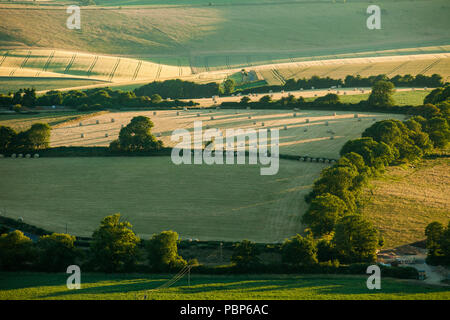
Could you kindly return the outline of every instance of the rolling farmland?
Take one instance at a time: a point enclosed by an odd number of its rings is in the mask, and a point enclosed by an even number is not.
[[[254,129],[279,129],[280,139],[280,153],[284,154],[317,156],[318,157],[338,158],[340,149],[347,140],[359,137],[363,130],[373,124],[374,120],[391,119],[403,119],[404,115],[378,114],[365,114],[359,113],[359,119],[354,119],[354,113],[348,112],[336,112],[336,117],[332,111],[290,111],[258,110],[190,110],[180,112],[178,116],[176,111],[157,111],[156,115],[151,111],[112,112],[92,117],[82,122],[82,126],[77,123],[63,124],[52,130],[51,146],[108,146],[111,141],[117,138],[122,125],[127,125],[133,116],[144,115],[150,117],[156,126],[151,130],[167,145],[172,147],[176,144],[169,139],[173,130],[181,128],[192,130],[194,125],[194,121],[202,121],[204,129],[211,128],[217,128],[224,131],[229,128]],[[247,141],[247,145],[252,143],[255,141]]]

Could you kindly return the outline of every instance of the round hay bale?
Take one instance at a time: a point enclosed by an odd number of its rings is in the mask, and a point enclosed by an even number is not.
[[[4,155],[2,154],[0,154],[0,158],[4,158]]]
[[[325,126],[329,126],[329,122],[327,120],[325,123]]]
[[[31,158],[31,155],[30,154],[26,154],[25,156],[27,159]]]
[[[256,125],[256,122],[254,120],[253,125]]]
[[[375,118],[373,118],[373,121],[377,121],[377,119]]]
[[[284,130],[287,130],[287,125],[284,125]]]
[[[11,156],[11,158],[16,158],[17,156],[14,152]]]
[[[354,114],[354,118],[358,118],[360,116],[358,114]]]
[[[293,117],[296,117],[298,115],[295,113],[293,113]]]
[[[157,115],[157,112],[155,111],[154,110],[153,115]]]
[[[84,138],[84,133],[81,133],[81,138]]]
[[[211,115],[210,120],[214,120],[214,116],[212,116]]]
[[[176,113],[177,116],[180,114],[178,110]]]
[[[247,110],[250,110],[252,108],[248,107],[247,106]]]
[[[217,105],[216,110],[220,110],[220,107],[218,106]]]
[[[334,111],[333,116],[336,117],[337,115],[336,111],[335,113]]]
[[[115,121],[115,119],[113,118],[111,118],[111,123],[114,123]]]
[[[99,120],[96,120],[96,124],[99,124],[100,123]]]
[[[23,154],[19,153],[21,154],[18,154],[18,158],[23,158]]]
[[[330,140],[334,140],[334,136],[330,136]]]
[[[200,117],[200,113],[197,113],[197,117]]]
[[[80,121],[79,126],[83,126],[82,121],[81,123]]]
[[[361,122],[363,120],[360,118],[358,118],[358,121]]]
[[[249,116],[248,115],[248,119],[251,119],[253,117]]]
[[[187,108],[185,107],[184,106],[183,111],[187,111]]]
[[[304,132],[307,132],[308,130],[308,128],[306,128],[305,127]]]
[[[308,119],[306,119],[305,122],[308,123],[311,121]]]
[[[108,137],[109,136],[108,133],[105,133],[105,137]]]
[[[265,125],[263,121],[261,124],[261,126],[264,126]]]
[[[17,220],[21,223],[25,222],[24,221],[23,217],[19,217]]]
[[[39,154],[34,154],[33,158],[34,157],[35,158],[39,158]]]

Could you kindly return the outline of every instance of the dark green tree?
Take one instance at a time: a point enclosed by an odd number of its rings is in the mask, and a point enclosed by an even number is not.
[[[75,236],[64,234],[53,233],[52,235],[47,235],[41,236],[37,244],[38,259],[38,268],[43,271],[50,272],[58,272],[65,271],[69,265],[75,264],[78,252],[74,245],[76,239]]]
[[[368,101],[369,105],[377,107],[390,107],[394,105],[394,101],[392,96],[395,91],[394,84],[388,81],[377,81],[372,87],[372,91],[369,97]]]
[[[183,267],[186,265],[186,261],[178,254],[178,249],[177,245],[179,241],[179,236],[177,232],[171,231],[164,231],[159,234],[154,234],[149,241],[147,247],[148,258],[150,266],[155,270],[160,271],[165,271],[170,269]]]
[[[313,238],[310,234],[304,237],[298,234],[290,239],[286,239],[281,248],[282,256],[282,261],[285,263],[295,265],[310,265],[314,264],[318,262],[317,257],[317,249]]]
[[[99,228],[94,231],[91,244],[91,264],[96,270],[107,272],[132,271],[139,257],[138,248],[137,246],[141,240],[135,234],[132,229],[132,225],[126,221],[120,222],[120,213],[105,217],[102,221]]]
[[[237,243],[233,245],[233,254],[232,252],[231,262],[237,266],[247,268],[259,264],[259,260],[258,255],[259,255],[259,251],[255,243],[247,240],[243,240],[242,242]]]

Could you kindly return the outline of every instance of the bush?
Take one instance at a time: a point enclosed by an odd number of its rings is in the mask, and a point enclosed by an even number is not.
[[[284,263],[296,265],[310,265],[318,263],[317,256],[317,249],[315,245],[314,240],[311,235],[304,237],[298,234],[291,238],[286,240],[283,244],[281,249],[282,253],[282,260]]]
[[[68,266],[75,264],[78,252],[75,248],[74,243],[76,239],[75,237],[70,235],[53,233],[52,235],[47,235],[41,236],[37,244],[38,256],[38,269],[48,272],[56,272],[65,271]]]
[[[10,271],[15,271],[27,269],[29,268],[35,257],[35,251],[31,240],[20,231],[16,230],[9,233],[2,234],[0,237],[0,269]]]
[[[187,264],[185,260],[178,254],[178,249],[177,245],[179,241],[179,237],[177,232],[171,231],[164,231],[159,234],[155,234],[149,241],[147,245],[147,250],[149,263],[151,268],[156,271],[164,271],[183,267]]]

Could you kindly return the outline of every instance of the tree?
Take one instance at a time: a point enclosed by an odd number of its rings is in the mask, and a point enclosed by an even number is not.
[[[240,104],[245,105],[246,105],[252,100],[247,96],[243,96],[240,101]]]
[[[345,202],[338,197],[328,193],[324,193],[326,194],[320,195],[313,199],[307,212],[302,217],[302,222],[308,225],[316,237],[320,237],[333,231],[337,220],[343,216],[347,209]]]
[[[281,249],[282,253],[282,261],[289,264],[296,265],[309,265],[314,264],[318,262],[317,257],[317,249],[312,236],[310,235],[303,237],[298,234],[291,238],[286,240],[283,244]]]
[[[231,259],[231,262],[235,264],[236,266],[245,268],[250,267],[259,263],[259,259],[258,257],[259,251],[256,246],[256,244],[252,242],[247,240],[243,240],[242,242],[237,243],[233,245],[233,251]]]
[[[444,253],[442,250],[442,242],[446,230],[442,223],[438,222],[433,222],[428,224],[425,230],[425,234],[427,238],[426,241],[426,246],[428,250],[426,262],[432,265],[437,265],[442,263],[444,259]]]
[[[340,99],[338,95],[337,94],[329,93],[324,96],[316,98],[314,101],[316,103],[322,105],[327,105],[336,104],[340,103]]]
[[[235,88],[235,81],[232,79],[228,79],[223,82],[224,93],[226,94],[230,94],[234,92]]]
[[[8,233],[2,234],[0,237],[0,269],[10,271],[16,271],[25,269],[30,263],[34,261],[35,253],[31,240],[20,231],[16,230]]]
[[[37,244],[38,256],[38,267],[42,270],[48,272],[56,272],[65,271],[69,265],[75,264],[78,253],[74,245],[76,239],[75,236],[64,234],[53,233],[52,235],[47,235],[41,236]]]
[[[119,271],[132,270],[138,259],[138,245],[140,240],[131,229],[132,225],[126,221],[120,222],[120,214],[116,214],[105,217],[101,222],[99,228],[95,230],[92,237],[91,250],[91,262],[95,269],[106,272],[115,272]]]
[[[32,125],[27,134],[28,136],[29,147],[34,150],[42,149],[44,148],[48,148],[50,141],[50,135],[51,127],[46,123],[36,123]]]
[[[174,268],[178,268],[182,267],[186,265],[186,261],[178,254],[178,250],[177,245],[179,241],[179,236],[177,232],[171,231],[164,231],[159,234],[153,235],[149,242],[147,246],[148,257],[150,266],[155,270],[159,271],[163,271]]]
[[[344,263],[373,262],[376,260],[376,251],[379,246],[379,234],[377,230],[369,221],[365,220],[359,215],[346,215],[337,222],[334,236],[332,241],[337,253],[339,260]]]
[[[158,94],[153,94],[151,97],[151,101],[153,104],[157,104],[161,102],[162,101],[162,97]]]
[[[322,239],[318,241],[317,246],[317,258],[319,262],[324,262],[336,260],[336,254],[335,249],[331,241],[324,239]]]
[[[261,97],[259,101],[260,103],[265,104],[270,104],[272,102],[272,98],[268,95],[264,95],[266,96]]]
[[[110,145],[110,149],[113,150],[118,149],[122,151],[134,152],[137,151],[145,151],[158,150],[162,148],[163,144],[161,140],[157,140],[153,134],[151,133],[151,129],[154,125],[152,121],[147,117],[143,116],[135,116],[128,125],[120,130],[119,136],[118,143],[113,141]]]
[[[373,85],[371,93],[368,100],[369,105],[377,107],[390,107],[394,105],[394,101],[392,97],[393,93],[395,92],[395,88],[393,83],[388,81],[382,81],[377,82]]]
[[[28,107],[34,107],[36,104],[37,99],[36,94],[36,90],[33,88],[29,89],[25,89],[24,91],[24,95],[22,97],[21,104]]]
[[[12,128],[4,126],[0,126],[0,152],[5,152],[9,150],[12,145],[13,141],[14,141],[17,134]]]

